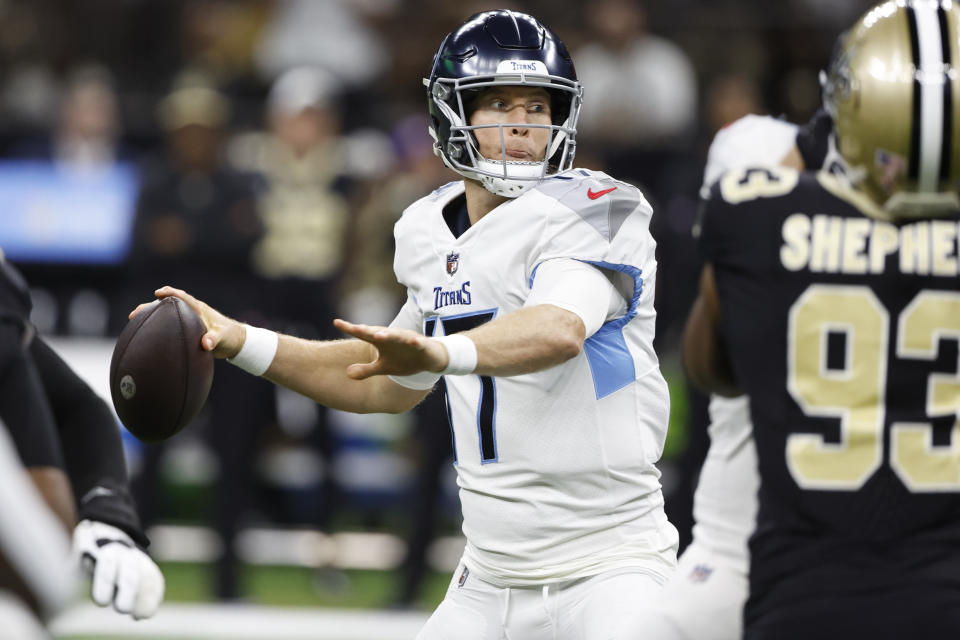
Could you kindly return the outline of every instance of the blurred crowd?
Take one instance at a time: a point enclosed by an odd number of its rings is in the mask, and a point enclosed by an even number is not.
[[[122,233],[94,229],[99,219],[80,215],[117,194],[107,187],[66,213],[78,227],[72,239],[114,237],[120,248],[95,254],[46,255],[24,243],[7,252],[35,288],[35,323],[47,334],[109,338],[120,333],[130,309],[163,283],[185,288],[234,317],[304,337],[331,337],[331,319],[339,316],[366,323],[389,323],[405,294],[392,277],[392,224],[409,203],[455,177],[431,154],[422,81],[443,35],[473,12],[496,7],[488,3],[421,0],[0,0],[0,182],[28,166],[71,185],[132,175],[117,184],[135,185],[123,212],[110,220]],[[802,123],[819,105],[818,71],[825,66],[837,35],[870,3],[823,0],[597,0],[575,4],[532,0],[495,5],[533,13],[561,36],[572,53],[585,92],[576,164],[609,172],[640,186],[655,207],[654,234],[659,244],[658,349],[667,366],[675,362],[680,328],[695,293],[697,262],[691,239],[705,150],[717,129],[747,113],[769,113]],[[321,408],[227,367],[219,367],[202,427],[178,437],[205,435],[217,460],[219,493],[209,510],[211,521],[229,541],[253,508],[268,517],[328,528],[344,501],[340,464],[352,441],[351,430]],[[407,439],[399,443],[411,461],[407,577],[397,601],[408,604],[417,590],[450,448],[442,402],[428,403],[406,424]],[[689,526],[689,494],[705,445],[705,430],[690,427],[686,449],[664,471],[670,517],[682,531]],[[162,519],[169,509],[154,488],[164,449],[144,449],[139,465],[139,504],[146,522]],[[310,451],[306,464],[287,456],[279,465],[297,491],[286,491],[282,500],[264,500],[262,453],[271,451]],[[227,543],[218,574],[217,593],[226,599],[237,595],[235,560]],[[46,210],[29,210],[29,233],[42,226]],[[374,495],[368,513],[378,513]]]

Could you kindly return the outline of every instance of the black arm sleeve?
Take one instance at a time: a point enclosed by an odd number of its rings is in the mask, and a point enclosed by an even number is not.
[[[101,521],[122,529],[141,546],[147,546],[149,542],[142,530],[130,492],[121,436],[112,412],[106,403],[39,337],[32,342],[30,352],[37,366],[62,444],[65,468],[70,478],[77,501],[79,518]]]
[[[43,385],[36,367],[25,343],[24,324],[0,319],[0,417],[6,424],[21,460],[26,467],[49,467],[64,468],[60,444],[52,412],[47,401]]]

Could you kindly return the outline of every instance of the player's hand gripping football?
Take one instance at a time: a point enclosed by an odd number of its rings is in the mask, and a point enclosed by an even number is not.
[[[164,597],[165,581],[161,571],[151,558],[137,546],[125,532],[109,524],[90,520],[83,520],[75,527],[73,535],[73,552],[79,563],[92,578],[92,599],[100,606],[112,605],[119,613],[131,615],[135,619],[149,618],[155,614]]]
[[[171,296],[175,296],[185,302],[199,317],[207,330],[202,339],[201,344],[204,349],[212,352],[216,358],[229,358],[235,356],[242,347],[245,337],[245,329],[241,323],[226,316],[184,291],[170,286],[163,286],[154,292],[157,298],[161,299]],[[132,318],[144,308],[152,303],[145,303],[138,305],[128,316]]]
[[[347,376],[353,379],[360,380],[376,375],[409,375],[425,371],[439,372],[446,367],[449,359],[446,348],[437,341],[416,332],[404,329],[350,323],[337,318],[333,324],[344,333],[373,345],[377,350],[377,357],[373,362],[352,364],[346,368]]]

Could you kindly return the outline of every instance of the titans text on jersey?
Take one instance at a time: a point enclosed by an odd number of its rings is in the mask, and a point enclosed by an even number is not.
[[[443,307],[454,305],[471,305],[471,297],[469,289],[470,285],[470,281],[465,281],[458,289],[452,290],[445,290],[440,286],[433,287],[434,301],[433,309],[437,310]]]

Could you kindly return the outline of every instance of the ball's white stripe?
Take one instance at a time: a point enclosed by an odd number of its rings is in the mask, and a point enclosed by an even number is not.
[[[936,191],[938,186],[940,169],[943,131],[944,73],[942,51],[942,37],[937,11],[937,4],[921,0],[913,3],[917,25],[920,65],[918,72],[921,91],[921,115],[919,158],[919,186],[921,191]]]

